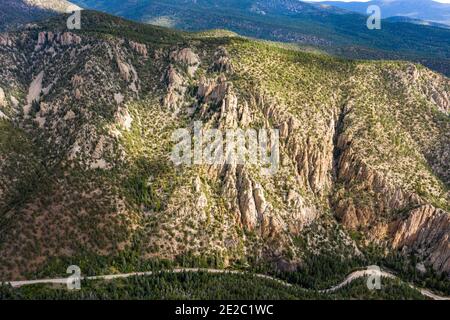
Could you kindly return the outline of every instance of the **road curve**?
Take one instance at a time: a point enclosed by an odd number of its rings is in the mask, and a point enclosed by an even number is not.
[[[242,271],[232,270],[209,269],[193,268],[176,268],[178,269],[169,270],[142,272],[117,274],[96,276],[81,277],[81,280],[112,280],[122,278],[127,278],[135,276],[150,276],[166,272],[178,273],[193,272],[204,272],[214,274],[249,274],[258,278],[271,280],[287,287],[292,287],[293,285],[287,282],[267,275],[250,273]],[[391,273],[386,271],[379,271],[368,268],[367,270],[361,270],[355,271],[350,274],[340,283],[335,286],[325,290],[319,290],[318,293],[332,293],[337,291],[350,284],[355,280],[375,275],[391,279],[398,279],[398,277]],[[43,279],[33,280],[15,281],[3,282],[3,284],[9,285],[15,288],[18,288],[23,286],[39,284],[67,284],[69,278],[56,278],[54,279]],[[423,295],[434,300],[450,300],[450,297],[439,296],[427,289],[419,288],[409,283],[407,283],[410,287],[419,291]],[[312,289],[303,289],[307,291]]]

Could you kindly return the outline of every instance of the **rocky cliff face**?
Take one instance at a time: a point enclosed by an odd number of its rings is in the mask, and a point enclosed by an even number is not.
[[[84,253],[107,256],[130,252],[142,259],[159,258],[175,259],[188,255],[212,257],[223,266],[247,263],[266,262],[286,270],[294,270],[308,253],[318,254],[324,249],[352,256],[361,255],[366,245],[375,244],[391,251],[417,255],[427,264],[439,271],[449,272],[448,156],[449,152],[448,96],[449,80],[422,67],[405,63],[379,62],[347,62],[234,37],[214,37],[197,34],[188,35],[116,21],[107,38],[87,32],[69,32],[62,27],[50,30],[44,23],[29,30],[0,35],[0,60],[7,67],[0,69],[0,230],[0,270],[5,278],[20,277],[28,272],[41,269],[51,258],[77,255]],[[178,165],[170,161],[173,131],[183,127],[193,132],[196,122],[201,122],[204,129],[278,129],[280,167],[271,175],[263,175],[259,165],[252,162]],[[96,14],[87,13],[85,22],[88,30],[100,20]],[[363,239],[351,240],[356,231]],[[121,31],[122,23],[128,35],[125,39]]]
[[[393,234],[392,244],[394,248],[400,248],[407,253],[416,252],[430,264],[434,266],[436,270],[449,270],[450,258],[449,238],[450,234],[450,218],[448,212],[435,208],[429,205],[423,205],[411,211],[407,219],[394,223],[391,227]]]

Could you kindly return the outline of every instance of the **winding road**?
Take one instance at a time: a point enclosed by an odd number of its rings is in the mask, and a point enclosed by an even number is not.
[[[166,272],[178,273],[195,272],[204,272],[212,274],[249,274],[258,278],[271,280],[287,287],[292,287],[293,285],[285,281],[266,275],[249,273],[244,271],[212,269],[188,268],[176,268],[178,269],[169,270],[129,273],[95,276],[81,277],[80,280],[111,280],[136,276],[150,276]],[[355,271],[350,274],[340,283],[335,286],[325,290],[319,290],[318,293],[332,293],[337,291],[350,284],[357,279],[373,276],[379,276],[383,278],[398,279],[394,274],[386,271],[380,271],[374,270],[367,268],[369,269],[363,270]],[[23,286],[39,284],[67,284],[69,278],[56,278],[54,279],[43,279],[33,280],[15,281],[3,282],[3,284],[10,285],[15,288],[18,288]],[[419,291],[423,295],[434,300],[450,300],[450,297],[439,296],[427,289],[420,288],[415,286],[410,283],[406,283],[412,288]],[[302,289],[306,291],[311,289]]]

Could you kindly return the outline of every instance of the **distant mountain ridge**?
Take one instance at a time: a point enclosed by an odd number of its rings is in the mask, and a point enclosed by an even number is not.
[[[331,54],[347,58],[405,60],[419,62],[446,75],[450,75],[450,30],[402,22],[385,21],[381,30],[368,30],[366,24],[366,16],[339,8],[318,4],[313,4],[295,0],[195,0],[147,0],[137,1],[112,0],[108,1],[96,0],[73,0],[74,3],[86,9],[97,10],[136,21],[189,31],[198,31],[214,29],[226,29],[244,36],[282,42],[294,43],[301,46],[312,47]]]
[[[25,23],[36,21],[50,17],[58,13],[63,13],[81,9],[79,7],[68,1],[64,0],[2,0],[0,3],[0,31],[15,27],[16,26]]]
[[[439,23],[443,24],[450,25],[450,4],[442,3],[430,0],[392,0],[388,1],[384,0],[375,0],[367,2],[345,2],[333,1],[319,2],[322,4],[331,5],[340,8],[360,13],[365,14],[369,5],[378,5],[381,9],[383,18],[395,17],[399,16]]]
[[[450,29],[450,25],[434,22],[423,20],[411,18],[403,16],[395,16],[384,19],[386,21],[394,22],[402,23],[400,22],[406,23],[410,23],[424,26],[428,26],[441,28]]]

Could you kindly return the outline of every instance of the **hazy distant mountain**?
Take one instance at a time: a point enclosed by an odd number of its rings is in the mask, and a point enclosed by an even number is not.
[[[67,12],[79,9],[79,7],[65,0],[0,0],[0,31],[13,27],[20,24],[40,20],[51,16],[57,13]]]
[[[340,8],[360,13],[365,14],[369,5],[378,5],[382,10],[382,14],[383,18],[398,16],[402,16],[410,18],[431,21],[450,25],[450,4],[441,3],[431,0],[373,0],[375,1],[363,2],[347,2],[329,1],[321,3],[323,4],[328,4]]]
[[[411,18],[404,16],[394,16],[384,19],[384,21],[394,22],[398,22],[411,23],[419,25],[426,26],[436,27],[450,29],[450,25],[441,23],[424,20],[417,19]]]
[[[313,47],[332,54],[348,58],[369,59],[396,59],[418,61],[444,74],[450,74],[450,31],[445,29],[404,23],[385,21],[381,30],[369,31],[366,25],[366,16],[335,7],[308,3],[294,0],[149,0],[71,0],[76,4],[84,8],[102,11],[132,20],[184,30],[193,31],[216,29],[226,29],[242,35],[269,40],[293,43],[304,46]]]

